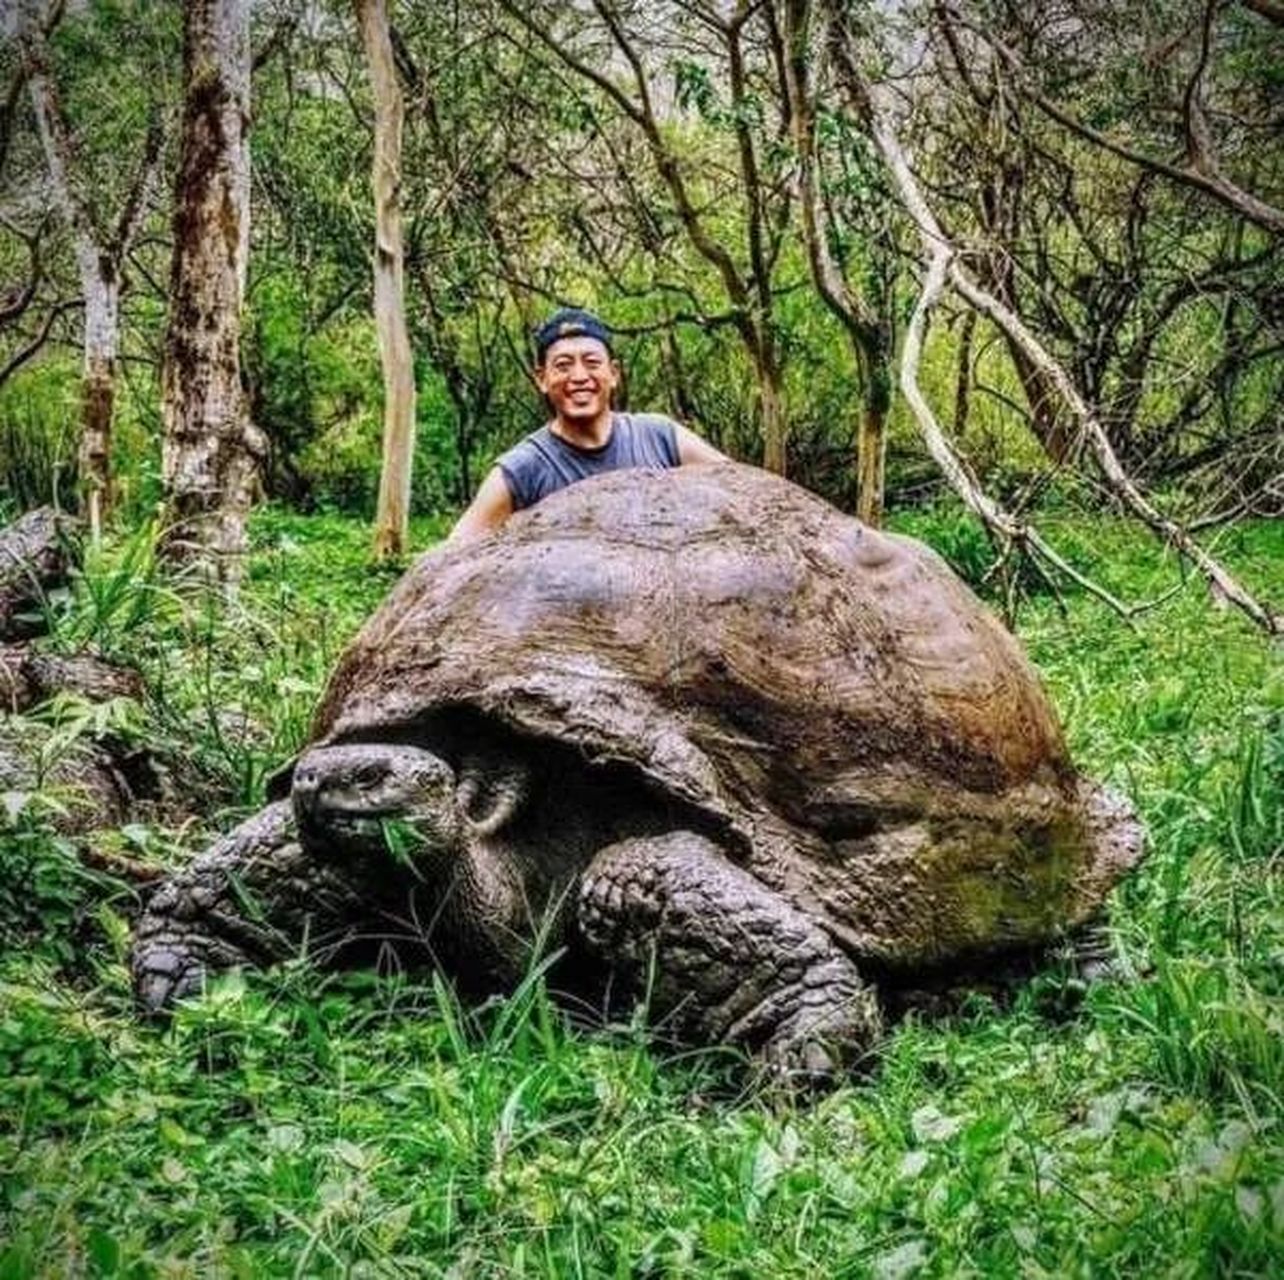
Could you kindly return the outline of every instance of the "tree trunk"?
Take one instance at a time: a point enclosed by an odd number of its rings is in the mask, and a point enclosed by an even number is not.
[[[808,0],[790,0],[782,7],[785,39],[777,51],[789,126],[796,152],[802,226],[811,276],[821,299],[846,330],[863,381],[864,401],[856,442],[857,517],[874,528],[881,524],[884,510],[886,431],[893,379],[890,364],[891,330],[887,309],[868,287],[861,290],[850,285],[829,247],[829,223],[821,193],[815,122],[810,85],[810,40],[811,6]]]
[[[119,286],[118,262],[105,250],[73,173],[71,140],[54,81],[50,73],[43,40],[34,27],[27,32],[27,54],[32,102],[55,200],[72,233],[84,304],[82,393],[81,398],[82,435],[79,452],[79,485],[93,540],[97,542],[111,503],[110,444],[119,330],[118,306]]]
[[[878,528],[882,525],[884,508],[885,474],[886,410],[876,403],[867,399],[858,429],[857,450],[857,518],[871,527]]]
[[[375,139],[372,177],[376,219],[374,262],[375,318],[379,341],[385,393],[382,468],[375,524],[374,551],[377,558],[399,556],[407,550],[409,505],[415,433],[415,392],[411,352],[405,317],[402,226],[399,204],[403,103],[395,67],[385,0],[354,0],[364,45],[375,103]]]
[[[763,468],[782,476],[787,474],[787,425],[782,400],[779,371],[774,351],[769,342],[760,339],[752,352],[761,416],[763,444]]]
[[[112,419],[119,344],[119,279],[112,264],[92,243],[82,242],[77,248],[84,301],[84,353],[82,383],[82,430],[79,453],[79,480],[91,536],[96,543],[100,538],[102,525],[111,508],[113,497],[111,466]]]
[[[1056,387],[1016,341],[1007,335],[1003,336],[1030,410],[1031,427],[1051,461],[1058,465],[1071,461],[1075,444],[1074,428],[1066,420]],[[1015,312],[1016,308],[1012,301],[996,290],[995,297]]]
[[[880,324],[868,329],[849,326],[848,330],[857,360],[864,391],[864,402],[857,434],[857,518],[871,527],[878,528],[883,524],[885,497],[885,470],[887,421],[891,405],[892,371],[890,365],[890,340]]]
[[[264,440],[250,422],[241,381],[239,343],[249,208],[247,131],[250,75],[249,0],[189,0],[185,7],[184,58],[185,95],[180,162],[176,189],[170,307],[162,381],[164,433],[162,463],[168,513],[165,552],[170,561],[198,560],[229,585],[237,579],[246,543],[245,524],[255,496]]]
[[[958,351],[953,427],[954,437],[961,447],[966,437],[969,422],[971,401],[973,348],[976,323],[976,312],[969,310],[963,318]]]

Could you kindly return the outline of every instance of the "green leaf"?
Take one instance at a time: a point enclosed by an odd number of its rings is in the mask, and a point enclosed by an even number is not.
[[[101,1276],[108,1277],[116,1275],[119,1269],[121,1252],[120,1247],[116,1239],[101,1228],[95,1227],[90,1230],[86,1239],[86,1251]]]

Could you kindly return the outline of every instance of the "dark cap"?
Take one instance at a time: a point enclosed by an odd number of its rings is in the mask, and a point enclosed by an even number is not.
[[[576,337],[590,337],[598,340],[611,352],[611,334],[604,322],[591,312],[576,308],[563,308],[553,313],[535,331],[537,363],[542,364],[548,348],[555,342],[563,338]]]

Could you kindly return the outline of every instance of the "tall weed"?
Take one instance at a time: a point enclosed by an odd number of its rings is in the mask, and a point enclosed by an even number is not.
[[[80,430],[78,374],[69,362],[51,361],[37,367],[19,372],[0,391],[0,477],[4,477],[0,495],[0,517],[12,518],[31,508],[51,503],[59,506],[74,505],[76,494],[76,463]]]

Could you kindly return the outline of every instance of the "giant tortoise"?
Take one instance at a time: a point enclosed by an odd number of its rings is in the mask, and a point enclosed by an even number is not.
[[[660,473],[621,471],[566,488],[478,542],[440,547],[417,561],[343,655],[316,714],[309,745],[276,782],[277,800],[171,879],[152,899],[133,946],[135,989],[145,1008],[160,1009],[217,970],[302,954],[352,963],[388,947],[419,948],[466,990],[505,990],[529,968],[535,946],[564,949],[558,972],[569,986],[647,994],[651,1012],[687,1043],[736,1043],[779,1070],[823,1074],[865,1053],[880,1033],[879,985],[1048,944],[1093,916],[1142,850],[1142,829],[1125,801],[1075,772],[1049,701],[1015,640],[933,552],[914,540],[871,530],[794,485],[756,469],[721,463]]]

